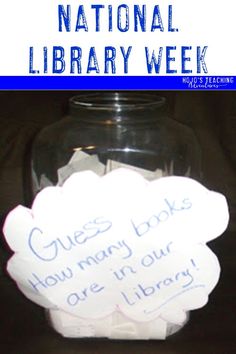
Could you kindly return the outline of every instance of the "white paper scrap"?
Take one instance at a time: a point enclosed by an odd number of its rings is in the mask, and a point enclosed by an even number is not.
[[[106,166],[106,173],[110,172],[113,170],[120,168],[124,168],[132,170],[138,173],[148,180],[150,181],[155,179],[158,178],[162,177],[162,171],[161,169],[157,169],[154,171],[152,171],[134,166],[116,161],[112,160],[108,160]]]
[[[96,320],[81,319],[81,318],[71,315],[63,311],[56,309],[49,310],[49,317],[52,324],[55,329],[64,336],[69,337],[74,337],[78,338],[89,337],[116,339],[126,339],[146,340],[157,339],[162,340],[166,338],[167,332],[167,322],[159,318],[147,323],[141,323],[130,320],[117,311],[110,315],[104,318]],[[180,329],[180,326],[170,325],[169,323],[169,334],[172,329],[172,334],[176,328]]]
[[[42,174],[40,178],[40,184],[39,188],[42,189],[49,186],[53,186],[53,184],[46,175]]]
[[[79,149],[75,151],[72,156],[70,160],[69,159],[69,164],[82,160],[82,159],[90,157],[90,155]]]
[[[58,185],[62,185],[66,180],[69,177],[75,172],[88,171],[90,170],[94,172],[98,175],[100,176],[104,175],[105,167],[99,160],[96,154],[91,156],[74,160],[75,161],[71,162],[65,166],[61,167],[57,172],[58,172]]]

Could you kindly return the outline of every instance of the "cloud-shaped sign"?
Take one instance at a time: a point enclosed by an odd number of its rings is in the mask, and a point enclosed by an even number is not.
[[[7,268],[11,276],[17,283],[19,288],[28,298],[44,307],[63,310],[69,314],[88,319],[101,319],[118,310],[127,317],[138,322],[146,322],[158,318],[175,323],[182,323],[188,311],[202,307],[207,303],[209,294],[218,282],[220,272],[220,268],[217,258],[205,243],[219,236],[226,229],[229,217],[227,205],[224,195],[210,191],[194,180],[186,177],[165,177],[149,182],[136,172],[125,169],[117,169],[101,177],[90,171],[75,173],[60,187],[47,187],[37,195],[31,209],[19,206],[9,213],[4,226],[4,234],[9,245],[15,253],[9,261]]]

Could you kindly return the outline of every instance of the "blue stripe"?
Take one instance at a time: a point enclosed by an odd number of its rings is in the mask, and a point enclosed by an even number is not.
[[[0,76],[0,90],[236,90],[236,76],[170,76]]]

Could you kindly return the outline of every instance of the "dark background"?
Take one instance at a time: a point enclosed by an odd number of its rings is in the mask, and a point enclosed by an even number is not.
[[[157,341],[125,342],[111,341],[89,341],[65,339],[56,334],[47,324],[43,310],[23,297],[4,271],[6,261],[10,255],[2,239],[0,243],[0,261],[2,266],[0,272],[0,354],[99,354],[117,353],[142,354],[146,353],[181,354],[236,354],[236,259],[235,255],[236,249],[236,92],[158,92],[167,98],[169,106],[169,115],[193,128],[201,146],[202,152],[203,174],[203,184],[210,189],[223,193],[227,198],[230,209],[231,219],[228,229],[224,235],[209,244],[220,260],[222,271],[220,282],[210,296],[210,300],[207,306],[191,313],[190,322],[182,331],[163,342]],[[25,156],[29,153],[30,145],[36,133],[44,126],[54,122],[66,114],[68,106],[68,98],[79,92],[60,91],[50,92],[12,92],[0,92],[0,207],[1,227],[7,213],[18,204],[26,204],[25,189],[23,183]]]

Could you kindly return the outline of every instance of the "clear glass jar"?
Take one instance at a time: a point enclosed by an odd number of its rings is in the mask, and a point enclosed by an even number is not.
[[[42,177],[54,185],[58,183],[58,170],[69,162],[73,154],[77,151],[82,151],[90,155],[97,155],[100,161],[106,165],[108,160],[116,161],[122,163],[153,171],[157,169],[162,170],[164,175],[171,175],[190,176],[199,180],[201,171],[200,160],[200,150],[194,134],[191,129],[167,116],[167,106],[164,98],[158,96],[154,93],[137,92],[102,92],[72,97],[69,103],[69,116],[42,130],[34,142],[32,156],[32,166],[34,185],[34,193],[43,186]]]
[[[201,161],[200,150],[194,134],[191,129],[168,117],[167,112],[167,107],[165,99],[152,92],[101,92],[79,95],[71,98],[69,104],[69,115],[56,123],[43,129],[34,141],[32,152],[32,178],[34,195],[47,185],[59,185],[74,172],[89,169],[93,170],[101,175],[116,167],[127,166],[142,172],[149,179],[168,175],[189,176],[200,180],[201,170]],[[104,319],[93,321],[78,319],[57,309],[51,309],[49,313],[50,320],[54,328],[63,335],[67,337],[91,337],[96,336],[91,328],[98,328],[98,336],[119,339],[155,339],[155,326],[160,326],[156,321],[146,324],[149,335],[144,336],[143,324],[133,322],[115,312],[107,322],[113,329],[108,331],[110,335],[104,330]],[[136,334],[130,337],[115,331],[116,326],[121,327],[133,326]],[[166,336],[179,330],[187,322],[188,315],[182,325],[174,325],[168,322]],[[92,156],[96,159],[91,161]],[[86,158],[88,163],[84,163]]]

